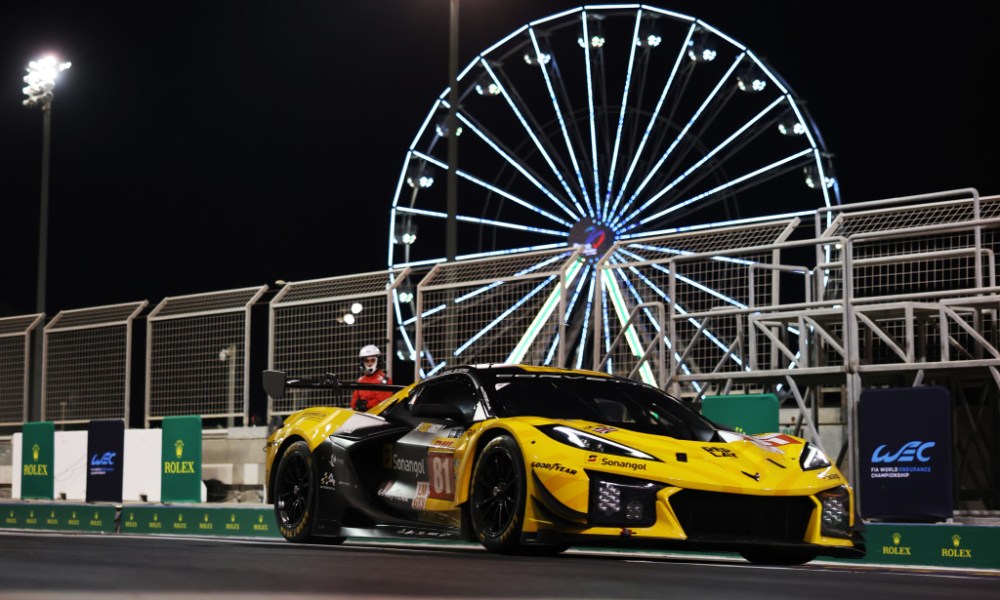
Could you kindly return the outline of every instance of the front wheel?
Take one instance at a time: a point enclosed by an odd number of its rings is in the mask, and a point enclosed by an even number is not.
[[[478,458],[472,476],[472,487],[470,495],[470,515],[475,536],[486,549],[492,552],[508,554],[519,553],[521,546],[520,540],[523,524],[526,499],[526,480],[522,455],[514,439],[504,435],[489,441]]]

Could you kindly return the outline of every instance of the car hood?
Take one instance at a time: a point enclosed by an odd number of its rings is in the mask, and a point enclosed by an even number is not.
[[[802,438],[780,433],[750,435],[720,430],[721,441],[708,442],[681,440],[665,436],[642,433],[585,421],[559,421],[545,420],[545,424],[564,425],[607,439],[651,455],[656,460],[644,460],[611,454],[603,454],[578,450],[586,468],[623,471],[637,477],[661,481],[679,487],[731,493],[772,494],[779,491],[789,495],[805,495],[847,483],[835,466],[805,471],[800,467],[800,457],[807,442]]]

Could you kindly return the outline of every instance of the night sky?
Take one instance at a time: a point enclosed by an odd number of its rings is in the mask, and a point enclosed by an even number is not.
[[[35,312],[42,135],[42,112],[22,106],[22,80],[28,61],[51,49],[74,64],[57,85],[52,121],[47,312],[143,300],[155,304],[165,297],[367,272],[386,268],[390,210],[398,176],[408,147],[433,102],[448,83],[449,0],[128,1],[8,3],[0,12],[0,110],[0,317]],[[995,41],[1000,15],[985,1],[951,1],[929,13],[907,3],[675,0],[651,4],[702,19],[757,52],[805,100],[834,160],[844,203],[973,187],[984,195],[1000,195],[1000,52]],[[462,0],[460,28],[460,66],[523,24],[581,3],[543,0]]]

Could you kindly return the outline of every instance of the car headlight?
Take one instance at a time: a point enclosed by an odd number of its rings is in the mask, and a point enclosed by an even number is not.
[[[654,457],[643,452],[598,436],[593,435],[574,428],[558,425],[542,426],[538,428],[549,437],[561,443],[592,452],[606,454],[615,455],[647,460],[658,460]]]
[[[803,471],[813,470],[830,467],[831,463],[826,455],[822,451],[812,444],[807,442],[800,456],[800,465]]]
[[[822,505],[821,522],[821,534],[830,537],[849,537],[850,512],[850,495],[846,487],[840,486],[816,494]]]

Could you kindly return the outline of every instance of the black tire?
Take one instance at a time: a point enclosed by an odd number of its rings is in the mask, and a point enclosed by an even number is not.
[[[781,565],[785,566],[794,565],[801,565],[807,563],[816,558],[815,554],[807,552],[789,550],[767,549],[757,549],[744,551],[740,553],[742,557],[754,564],[767,565]]]
[[[276,473],[273,492],[275,516],[279,531],[286,540],[296,543],[303,543],[320,541],[313,537],[312,532],[314,527],[316,510],[317,478],[313,457],[306,442],[298,441],[290,445],[281,458]]]
[[[510,436],[500,436],[489,441],[478,458],[472,476],[470,496],[470,516],[475,537],[488,551],[506,554],[518,554],[525,550],[520,541],[523,524],[526,499],[526,480],[522,455],[515,441]]]

